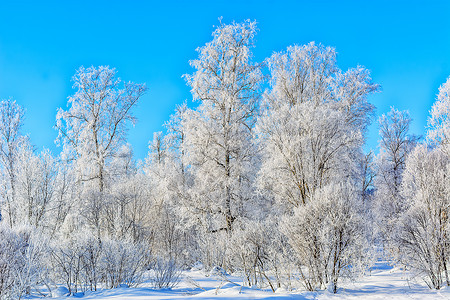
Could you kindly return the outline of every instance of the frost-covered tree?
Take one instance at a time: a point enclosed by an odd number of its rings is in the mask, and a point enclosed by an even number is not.
[[[24,141],[21,145],[18,154],[19,161],[17,167],[17,198],[15,203],[18,222],[38,228],[49,228],[52,224],[50,215],[53,210],[57,187],[56,182],[59,167],[57,161],[51,154],[49,150],[45,150],[36,156],[32,147],[29,143]]]
[[[199,58],[190,62],[196,70],[192,75],[185,75],[195,101],[199,101],[199,106],[194,110],[187,110],[182,124],[185,131],[183,147],[186,157],[186,163],[190,166],[194,182],[191,188],[191,201],[188,205],[202,222],[209,233],[223,231],[231,233],[235,221],[244,214],[245,203],[252,197],[253,160],[256,150],[251,141],[257,103],[260,93],[262,74],[258,65],[253,63],[251,50],[256,32],[256,23],[249,21],[227,25],[221,24],[213,33],[213,39],[204,46],[197,49]]]
[[[186,169],[186,158],[185,151],[183,147],[186,137],[185,129],[183,126],[183,120],[185,117],[188,110],[187,104],[186,102],[181,105],[177,106],[175,110],[175,113],[171,115],[170,119],[164,125],[167,130],[166,142],[167,152],[166,154],[169,155],[171,160],[175,163],[177,172],[180,177],[181,181],[177,181],[182,184],[178,192],[180,197],[187,196],[185,192],[186,177],[188,176]]]
[[[427,140],[433,145],[440,145],[442,150],[448,155],[450,155],[450,122],[449,118],[450,114],[450,76],[443,85],[439,86],[439,91],[438,95],[437,100],[433,105],[431,111],[431,115],[428,121],[428,125]]]
[[[383,115],[379,118],[380,138],[380,152],[376,159],[377,175],[375,182],[376,191],[375,196],[375,209],[380,230],[384,240],[388,242],[390,233],[392,232],[392,227],[396,220],[403,211],[402,208],[401,185],[407,156],[416,145],[418,138],[409,133],[409,128],[411,121],[408,111],[399,111],[392,107],[389,113]]]
[[[150,205],[149,212],[152,221],[149,227],[149,237],[150,243],[155,255],[160,262],[165,261],[170,261],[176,264],[182,259],[186,261],[193,259],[196,255],[195,251],[191,246],[186,244],[187,240],[195,235],[195,231],[187,229],[191,226],[185,226],[187,216],[183,214],[183,209],[179,206],[187,196],[186,194],[184,170],[183,164],[181,161],[181,141],[177,139],[182,137],[182,130],[174,118],[178,116],[180,106],[176,114],[172,117],[170,122],[169,133],[165,136],[160,132],[155,133],[153,139],[149,144],[149,153],[143,168],[148,182],[149,198]],[[188,254],[189,249],[193,252]],[[178,130],[175,132],[171,130]]]
[[[353,177],[361,171],[357,163],[362,157],[361,147],[364,140],[365,131],[374,107],[367,102],[367,96],[377,90],[378,85],[373,84],[367,70],[361,67],[349,70],[343,74],[336,66],[334,49],[311,43],[304,46],[289,46],[286,52],[276,53],[267,60],[271,76],[270,89],[264,95],[262,116],[258,119],[257,129],[263,153],[263,162],[259,177],[260,187],[271,192],[279,203],[289,208],[305,205],[315,190],[331,182]]]
[[[402,195],[405,199],[402,209],[403,213],[399,218],[397,229],[394,237],[394,241],[399,249],[398,256],[403,264],[410,267],[423,278],[430,288],[440,289],[444,282],[450,286],[449,268],[450,260],[450,221],[449,217],[450,209],[450,184],[448,174],[450,170],[450,160],[448,155],[439,148],[431,149],[426,145],[418,145],[408,157],[404,174]]]
[[[106,216],[107,227],[109,232],[119,240],[126,239],[136,242],[140,242],[146,240],[151,240],[151,229],[155,218],[152,214],[152,210],[148,179],[142,173],[136,173],[123,178],[115,184],[111,191],[111,196]]]
[[[186,138],[186,129],[183,125],[183,121],[187,116],[186,112],[189,111],[186,103],[183,104],[176,107],[175,112],[170,118],[170,120],[164,124],[167,130],[167,134],[162,141],[164,145],[164,158],[165,156],[164,165],[168,172],[165,173],[165,177],[169,181],[168,192],[171,192],[172,203],[177,209],[179,217],[186,219],[187,217],[184,211],[183,203],[189,203],[189,199],[190,195],[187,188],[192,185],[192,176],[187,164],[186,150],[185,150],[184,146]],[[154,164],[155,162],[155,154],[150,151],[147,163]],[[155,149],[154,145],[150,150]]]
[[[12,99],[0,100],[0,153],[1,173],[3,186],[1,193],[2,203],[0,219],[4,219],[6,217],[9,224],[12,227],[16,220],[12,206],[16,199],[16,170],[18,147],[21,140],[20,130],[23,124],[25,110]]]
[[[361,189],[361,193],[363,196],[364,201],[367,205],[367,201],[370,198],[373,191],[374,180],[376,176],[376,173],[374,161],[374,155],[372,151],[370,151],[370,152],[364,155],[360,166],[362,178]],[[370,202],[368,205],[370,206],[371,204]]]
[[[161,142],[156,142],[156,136],[150,145],[149,157],[146,160],[145,172],[152,182],[152,191],[160,191],[155,194],[164,195],[165,208],[164,208],[166,219],[161,225],[167,224],[167,228],[160,231],[169,237],[162,245],[161,249],[170,255],[170,259],[162,264],[168,266],[172,263],[179,262],[181,258],[185,264],[191,264],[201,259],[198,243],[200,236],[198,217],[199,217],[198,211],[195,207],[191,206],[193,193],[191,189],[193,185],[193,175],[187,158],[185,146],[186,138],[186,129],[184,125],[184,121],[188,116],[189,111],[186,102],[181,105],[177,106],[174,113],[164,125],[168,133],[164,137],[160,134],[158,138]],[[163,151],[162,155],[157,153]],[[163,157],[163,160],[158,158]]]
[[[73,96],[69,97],[67,110],[59,109],[56,118],[56,127],[58,131],[58,136],[57,140],[77,163],[77,167],[80,174],[80,180],[86,182],[94,182],[97,192],[101,192],[105,189],[106,165],[115,155],[120,148],[124,144],[127,130],[127,124],[136,122],[131,110],[146,90],[144,84],[124,83],[116,76],[116,70],[107,66],[86,68],[81,67],[73,77],[75,92]]]
[[[134,241],[140,241],[143,237],[143,233],[148,225],[149,219],[145,220],[145,216],[148,216],[148,188],[146,183],[133,158],[133,154],[129,145],[125,145],[119,150],[109,166],[111,177],[110,179],[111,185],[103,207],[103,213],[98,217],[104,219],[102,225],[109,236],[121,239],[130,239]]]
[[[73,232],[74,219],[77,219],[79,213],[77,204],[79,199],[78,195],[79,191],[77,183],[77,178],[75,170],[73,166],[73,162],[68,162],[64,157],[58,156],[60,157],[54,158],[56,166],[57,170],[56,179],[55,179],[52,205],[50,207],[49,221],[45,222],[49,228],[51,236],[61,235],[66,236]]]

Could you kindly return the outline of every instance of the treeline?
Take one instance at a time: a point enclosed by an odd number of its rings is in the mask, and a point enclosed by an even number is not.
[[[368,270],[376,251],[381,247],[386,255],[414,270],[434,289],[449,283],[448,264],[450,259],[448,159],[450,99],[448,95],[450,80],[441,87],[438,99],[432,110],[425,142],[409,134],[410,116],[394,109],[380,118],[380,152],[378,156],[363,151],[368,126],[374,117],[374,106],[366,100],[369,95],[379,90],[379,85],[373,83],[368,70],[360,66],[344,71],[337,67],[335,49],[312,43],[302,46],[291,46],[259,63],[253,62],[252,50],[257,29],[254,21],[217,26],[210,42],[198,49],[199,58],[190,62],[195,72],[184,76],[198,106],[180,105],[165,125],[166,133],[156,133],[149,145],[149,153],[144,162],[136,162],[126,139],[127,128],[136,121],[132,111],[146,90],[145,85],[121,81],[110,67],[80,68],[73,78],[75,93],[69,98],[67,109],[58,109],[55,126],[62,153],[55,157],[47,150],[38,153],[20,130],[24,120],[24,109],[11,99],[0,102],[1,221],[0,234],[0,296],[6,299],[40,291],[39,287],[46,286],[49,293],[63,284],[71,294],[90,290],[140,284],[150,268],[155,287],[170,287],[180,275],[176,272],[201,262],[206,270],[216,267],[241,275],[246,285],[275,289],[280,288],[329,289],[336,293],[341,279],[352,279]]]

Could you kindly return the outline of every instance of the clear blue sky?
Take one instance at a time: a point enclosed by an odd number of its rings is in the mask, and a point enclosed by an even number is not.
[[[424,134],[429,109],[435,99],[439,86],[450,74],[450,1],[247,1],[74,1],[12,1],[0,0],[0,98],[12,97],[27,109],[24,132],[29,134],[33,143],[40,149],[47,147],[58,153],[53,142],[57,134],[53,128],[57,107],[66,107],[67,97],[73,93],[71,78],[78,66],[105,65],[116,67],[121,78],[139,83],[147,83],[149,91],[141,100],[135,113],[139,120],[137,125],[129,131],[129,138],[138,159],[146,156],[148,142],[155,131],[160,131],[177,104],[191,99],[189,90],[181,76],[192,71],[187,62],[197,56],[195,49],[210,40],[214,25],[218,25],[218,17],[222,16],[225,23],[253,18],[257,21],[260,30],[254,52],[256,60],[261,61],[275,51],[280,51],[293,44],[303,44],[313,41],[336,47],[338,54],[338,64],[343,70],[360,64],[371,70],[374,81],[382,85],[382,92],[369,98],[377,108],[377,115],[387,112],[392,104],[399,109],[409,109],[414,120],[412,129],[415,134]],[[377,147],[378,128],[371,126],[367,148]]]

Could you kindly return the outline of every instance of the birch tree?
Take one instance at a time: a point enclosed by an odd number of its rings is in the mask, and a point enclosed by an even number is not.
[[[337,68],[334,49],[311,43],[307,45],[288,47],[287,51],[273,54],[267,61],[271,75],[270,88],[264,95],[262,115],[258,120],[257,128],[263,155],[263,162],[259,177],[260,187],[271,192],[279,202],[289,208],[305,205],[316,190],[334,181],[357,176],[361,171],[357,164],[363,157],[361,150],[367,126],[374,108],[367,100],[367,96],[377,90],[378,86],[372,82],[368,71],[360,66],[344,73]]]
[[[116,76],[116,69],[106,66],[79,68],[72,79],[76,90],[75,94],[68,99],[68,110],[59,109],[56,118],[56,128],[58,132],[57,142],[63,145],[73,159],[76,159],[81,182],[95,182],[97,192],[101,192],[105,189],[106,165],[115,155],[120,148],[124,144],[127,131],[127,127],[130,123],[134,124],[136,120],[131,111],[147,89],[144,84],[124,83]]]
[[[212,41],[197,49],[200,58],[189,62],[196,70],[193,74],[185,76],[194,98],[200,105],[194,110],[188,110],[183,125],[185,129],[185,142],[183,146],[187,162],[191,167],[194,181],[191,191],[194,195],[190,198],[196,201],[192,205],[198,216],[208,216],[205,220],[209,232],[225,231],[231,233],[234,223],[243,213],[244,204],[251,197],[252,181],[252,160],[256,151],[251,142],[252,132],[260,89],[262,74],[258,65],[253,63],[251,50],[256,32],[256,23],[249,21],[227,25],[220,24],[214,32]]]

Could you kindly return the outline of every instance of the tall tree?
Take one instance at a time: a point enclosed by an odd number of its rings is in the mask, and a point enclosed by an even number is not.
[[[10,99],[0,101],[0,154],[1,170],[4,183],[2,193],[2,202],[6,204],[6,207],[2,207],[1,212],[0,219],[3,219],[5,211],[8,218],[9,225],[12,227],[15,221],[14,213],[12,205],[15,201],[16,195],[16,169],[18,150],[21,139],[20,130],[23,124],[25,110],[13,100]]]
[[[386,242],[388,241],[393,228],[392,227],[403,210],[401,187],[407,156],[416,146],[418,138],[410,134],[409,129],[411,121],[408,111],[399,111],[392,107],[389,113],[381,115],[378,122],[380,130],[380,151],[376,161],[377,175],[375,181],[376,192],[375,195],[375,210],[382,235]]]
[[[433,104],[428,121],[427,144],[420,144],[415,147],[408,156],[406,161],[402,180],[401,193],[402,198],[401,213],[398,217],[394,233],[394,244],[399,248],[398,255],[402,262],[420,275],[424,275],[424,279],[430,288],[440,289],[444,281],[450,287],[450,274],[449,270],[450,260],[450,191],[449,187],[450,151],[450,76],[445,83],[440,86],[437,101]]]
[[[262,114],[257,123],[258,134],[263,155],[263,162],[259,177],[262,188],[271,192],[278,201],[289,208],[306,204],[315,191],[329,183],[347,177],[351,177],[360,172],[357,162],[363,157],[361,149],[366,129],[374,108],[367,100],[367,96],[378,89],[378,85],[373,83],[366,68],[358,67],[343,73],[336,67],[335,49],[311,43],[307,45],[288,47],[287,51],[273,54],[267,61],[271,75],[270,88],[264,95]]]
[[[57,141],[61,143],[70,154],[72,158],[77,160],[81,181],[95,181],[99,192],[103,192],[105,185],[105,165],[117,152],[124,143],[128,124],[137,121],[132,113],[132,109],[147,89],[144,84],[124,83],[116,76],[116,70],[107,66],[85,68],[81,67],[73,77],[75,94],[68,99],[68,110],[59,109],[56,118],[56,127],[59,133]]]
[[[187,110],[183,124],[185,131],[184,150],[194,178],[194,183],[191,191],[196,195],[190,199],[199,200],[193,203],[194,210],[208,217],[208,230],[214,232],[224,230],[230,233],[236,219],[242,216],[245,203],[251,196],[253,158],[256,151],[251,142],[252,133],[262,77],[259,65],[252,63],[252,49],[256,30],[256,23],[249,21],[227,25],[221,24],[213,33],[213,40],[202,47],[198,48],[199,58],[189,63],[197,70],[192,75],[185,75],[194,99],[200,102],[196,110]]]

